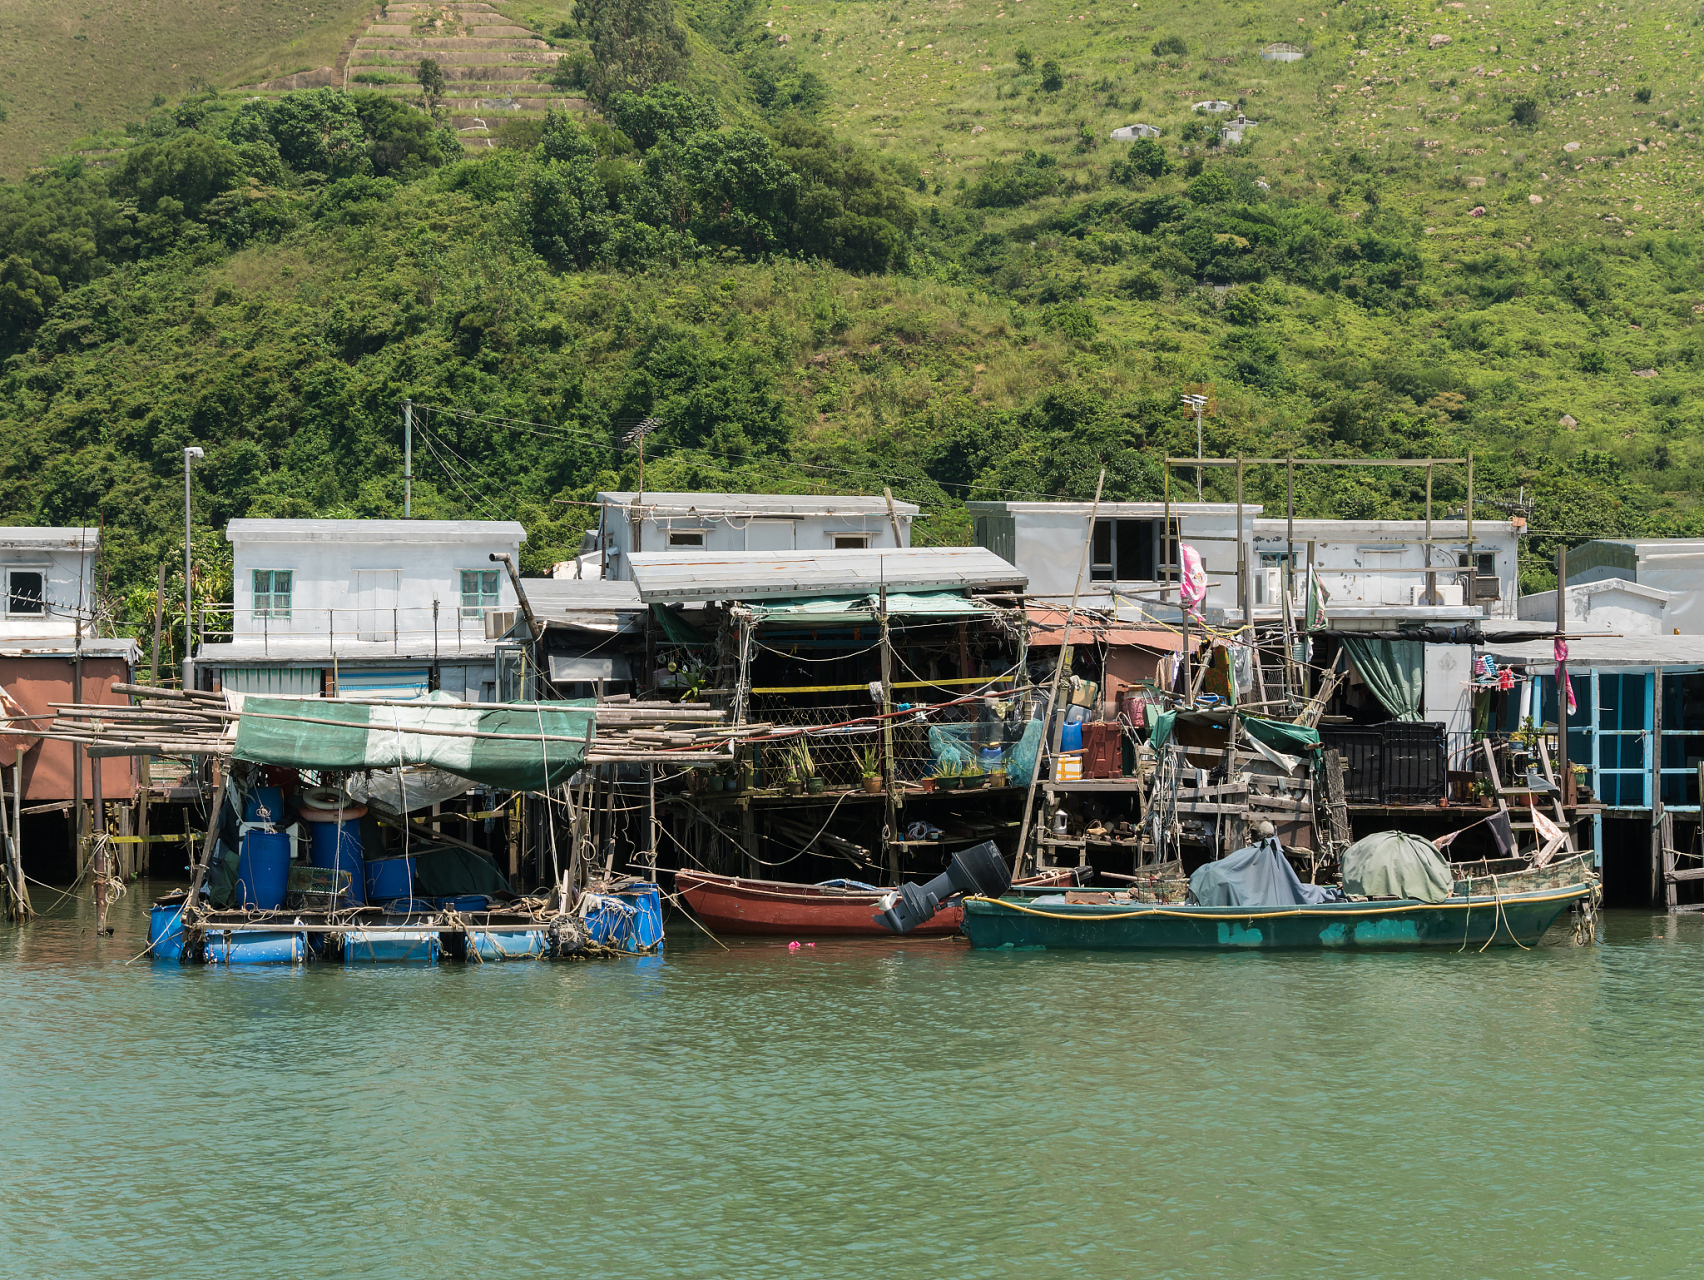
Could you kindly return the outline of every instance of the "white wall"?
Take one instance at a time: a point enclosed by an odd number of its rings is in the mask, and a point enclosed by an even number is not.
[[[914,505],[896,504],[899,538],[884,506],[881,510],[850,510],[836,514],[822,514],[834,509],[835,497],[779,497],[773,511],[758,506],[730,513],[731,499],[745,495],[647,495],[644,506],[649,513],[637,522],[641,551],[646,554],[666,552],[722,554],[753,551],[834,549],[834,535],[865,535],[870,548],[909,547]],[[612,580],[632,580],[626,562],[634,550],[634,522],[614,503],[606,508],[604,528],[608,543],[607,577]],[[671,543],[670,532],[700,535],[701,547]],[[812,507],[807,514],[789,514],[788,505]],[[587,559],[596,565],[603,557],[594,551]],[[621,495],[599,494],[600,501],[618,499]],[[586,566],[582,565],[582,576],[598,576]],[[698,512],[682,511],[682,507],[698,507]],[[572,567],[561,576],[573,577]]]
[[[1069,597],[1076,585],[1091,513],[1090,503],[1014,503],[1001,505],[1013,520],[1014,564],[1029,576],[1029,595],[1037,597]],[[1181,541],[1194,547],[1202,557],[1209,583],[1208,606],[1237,609],[1236,507],[1211,504],[1192,510],[1174,504],[1170,510],[1179,524]],[[1101,504],[1098,519],[1164,520],[1165,506],[1159,503]],[[1085,571],[1082,589],[1085,597],[1104,592],[1111,586],[1150,593],[1160,582],[1122,579],[1116,584],[1092,581]],[[1258,507],[1251,504],[1244,510],[1244,540],[1251,538]],[[979,514],[996,510],[996,504],[976,508]],[[1178,603],[1175,592],[1167,598],[1172,605]]]
[[[1574,632],[1600,631],[1618,635],[1670,634],[1669,611],[1678,596],[1621,579],[1612,579],[1567,587],[1566,610],[1569,629]],[[1556,594],[1554,590],[1521,596],[1518,603],[1519,618],[1524,619],[1555,623]]]
[[[97,529],[57,528],[0,529],[0,591],[5,593],[0,612],[0,639],[17,640],[76,637],[79,615],[87,622],[92,616],[92,566],[99,539]],[[38,613],[11,613],[11,573],[43,575],[44,612]]]
[[[1316,571],[1337,606],[1410,605],[1413,589],[1427,584],[1424,521],[1366,521],[1298,520],[1294,522],[1294,545],[1298,583],[1304,578],[1308,543],[1313,542]],[[1519,534],[1509,522],[1476,521],[1474,530],[1476,554],[1494,554],[1500,599],[1479,601],[1490,617],[1514,617],[1517,611]],[[1435,545],[1431,552],[1438,587],[1465,582],[1465,571],[1457,566],[1457,553],[1466,550],[1465,521],[1433,521],[1432,538],[1458,540],[1460,545]],[[1256,555],[1282,556],[1286,549],[1287,522],[1276,519],[1257,520],[1254,541]],[[1414,572],[1369,572],[1375,570],[1412,570]]]
[[[1642,560],[1637,571],[1639,584],[1674,593],[1664,612],[1663,625],[1665,632],[1676,630],[1682,635],[1704,635],[1704,555],[1695,558],[1665,563]]]
[[[250,535],[232,522],[234,573],[234,633],[237,638],[296,636],[322,638],[339,648],[362,639],[391,641],[394,629],[401,648],[430,646],[434,631],[433,602],[437,600],[436,629],[443,648],[450,649],[458,636],[469,642],[485,639],[482,618],[460,618],[460,570],[497,571],[499,609],[515,609],[516,598],[503,566],[488,559],[492,552],[518,557],[521,538],[518,525],[479,522],[303,521],[301,530]],[[294,577],[290,618],[255,617],[253,579],[254,570],[290,570]]]

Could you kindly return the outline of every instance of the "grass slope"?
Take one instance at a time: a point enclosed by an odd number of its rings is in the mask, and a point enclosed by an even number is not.
[[[333,63],[344,41],[373,7],[371,0],[245,0],[230,5],[217,0],[117,0],[99,5],[49,5],[36,0],[0,0],[0,170],[0,177],[15,179],[31,166],[81,144],[102,150],[102,135],[144,115],[157,94],[172,100],[195,86],[240,84]]]

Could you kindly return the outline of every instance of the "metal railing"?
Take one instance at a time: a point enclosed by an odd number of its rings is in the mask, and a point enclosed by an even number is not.
[[[288,610],[242,609],[223,604],[204,604],[197,608],[197,633],[199,644],[260,640],[263,654],[270,654],[275,641],[285,653],[285,642],[294,642],[289,648],[324,639],[327,654],[337,652],[337,643],[388,646],[393,653],[422,651],[429,646],[433,655],[461,653],[474,644],[483,655],[493,637],[488,637],[485,615],[509,612],[500,608],[474,610],[435,601],[426,607],[355,607],[318,609],[292,608]]]

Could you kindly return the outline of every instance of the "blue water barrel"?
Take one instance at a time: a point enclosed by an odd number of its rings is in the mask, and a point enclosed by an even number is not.
[[[273,786],[260,786],[255,789],[245,802],[243,821],[253,823],[265,823],[280,824],[284,822],[284,804],[282,788]]]
[[[489,910],[489,899],[484,895],[471,895],[443,896],[433,899],[438,907],[453,910],[460,913],[483,912]]]
[[[365,882],[367,901],[372,902],[383,902],[387,900],[409,898],[413,894],[415,859],[411,856],[403,856],[369,860],[365,864]]]
[[[351,903],[362,904],[366,903],[364,863],[358,820],[342,822],[308,820],[310,835],[309,861],[312,866],[345,870],[351,873],[349,899]]]
[[[660,891],[657,885],[648,883],[628,886],[616,895],[635,909],[635,913],[629,925],[626,950],[647,950],[663,942],[663,930]]]
[[[250,830],[242,836],[238,861],[238,891],[243,906],[268,910],[278,909],[284,905],[292,851],[292,840],[287,834]]]
[[[308,957],[306,934],[281,931],[213,930],[207,934],[205,954],[207,964],[292,964],[305,962]]]
[[[1082,723],[1067,723],[1062,726],[1060,746],[1060,751],[1069,752],[1081,750],[1083,745]]]
[[[982,748],[980,755],[980,765],[986,773],[1002,767],[1004,760],[1004,752],[1000,746],[989,746]]]
[[[149,933],[150,955],[154,961],[181,962],[183,950],[183,928],[181,919],[184,903],[179,902],[153,906],[150,911],[149,922]]]

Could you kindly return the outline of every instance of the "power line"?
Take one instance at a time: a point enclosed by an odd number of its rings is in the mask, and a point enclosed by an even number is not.
[[[736,461],[778,464],[782,466],[881,479],[893,483],[932,485],[944,489],[1004,494],[1033,499],[1071,501],[1076,500],[1064,494],[944,481],[925,476],[878,472],[868,469],[809,463],[787,458],[742,455],[683,445],[660,456],[668,456],[696,452]],[[484,422],[547,437],[555,436],[576,437],[613,449],[610,441],[598,433],[587,430],[478,413],[416,402],[416,406],[447,414],[464,420]]]

